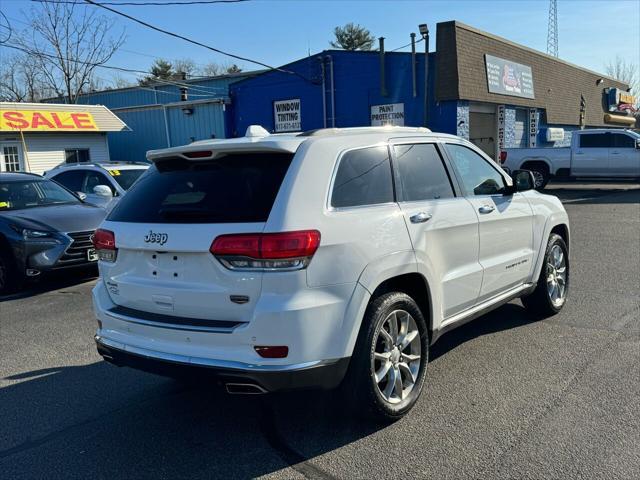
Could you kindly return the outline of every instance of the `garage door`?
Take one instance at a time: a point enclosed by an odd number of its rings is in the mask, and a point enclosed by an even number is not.
[[[495,148],[496,120],[495,113],[470,112],[469,117],[469,140],[483,150],[488,155],[495,160]]]

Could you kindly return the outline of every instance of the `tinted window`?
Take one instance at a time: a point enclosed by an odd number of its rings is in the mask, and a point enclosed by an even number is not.
[[[391,170],[387,146],[379,146],[349,151],[343,155],[335,177],[331,201],[332,207],[347,207],[380,204],[394,201]]]
[[[285,153],[247,153],[227,155],[211,161],[190,161],[174,158],[157,161],[139,181],[135,183],[110,214],[109,220],[125,222],[154,223],[218,223],[263,222],[267,220],[275,199],[293,156]]]
[[[461,180],[464,188],[468,195],[483,195],[498,194],[504,192],[504,181],[502,176],[487,161],[474,151],[462,145],[451,144],[447,144],[447,148],[452,158],[453,165]]]
[[[111,190],[113,195],[115,194],[115,190],[110,182],[105,175],[99,172],[93,171],[87,171],[86,179],[84,188],[82,191],[88,194],[94,194],[94,188],[99,185],[103,185],[108,186]]]
[[[635,140],[631,137],[627,135],[623,134],[612,134],[613,142],[613,148],[635,148],[635,144],[636,144]]]
[[[76,170],[64,172],[54,176],[53,179],[61,184],[70,190],[74,192],[78,192],[82,191],[83,182],[85,175],[85,170]]]
[[[0,211],[7,210],[14,210],[53,205],[73,203],[79,203],[78,199],[59,185],[54,182],[46,180],[27,180],[29,181],[10,182],[0,183]]]
[[[139,169],[113,170],[113,169],[108,172],[124,190],[128,190],[133,184],[147,169]]]
[[[454,193],[448,176],[440,156],[434,144],[416,144],[414,145],[401,145],[395,147],[396,168],[402,191],[402,200],[407,201],[427,200],[453,197]]]
[[[610,134],[580,134],[580,148],[608,148],[610,140]]]

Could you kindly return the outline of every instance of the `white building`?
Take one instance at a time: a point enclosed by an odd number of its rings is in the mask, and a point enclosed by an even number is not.
[[[126,124],[103,105],[84,105],[0,102],[0,171],[22,171],[41,174],[61,163],[108,161],[110,158],[106,132],[116,132],[129,130]]]

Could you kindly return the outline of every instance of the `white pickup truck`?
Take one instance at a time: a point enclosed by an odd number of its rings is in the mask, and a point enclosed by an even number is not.
[[[619,177],[640,178],[640,134],[630,130],[612,129],[590,129],[572,132],[571,147],[557,148],[519,148],[507,149],[501,153],[502,166],[512,171],[523,169],[532,171],[534,175],[537,189],[543,189],[551,177]]]

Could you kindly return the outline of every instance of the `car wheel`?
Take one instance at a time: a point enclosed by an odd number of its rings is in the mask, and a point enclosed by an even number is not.
[[[544,261],[536,288],[532,294],[522,298],[521,300],[526,309],[534,313],[545,316],[550,316],[559,312],[563,307],[566,302],[569,288],[570,270],[568,252],[566,244],[562,237],[556,234],[552,234],[549,239],[545,253]]]
[[[548,168],[546,166],[538,165],[534,165],[528,168],[533,173],[534,179],[534,188],[537,190],[543,190],[547,184],[549,180],[550,176]]]
[[[401,418],[413,407],[421,393],[425,380],[429,348],[429,338],[425,319],[416,303],[410,296],[400,292],[390,292],[382,295],[372,301],[367,310],[356,345],[348,373],[343,384],[345,391],[351,393],[351,404],[356,411],[376,420],[391,421]]]
[[[16,268],[13,259],[6,254],[0,253],[0,294],[6,294],[14,292],[22,288],[25,280],[24,275],[20,275]]]

